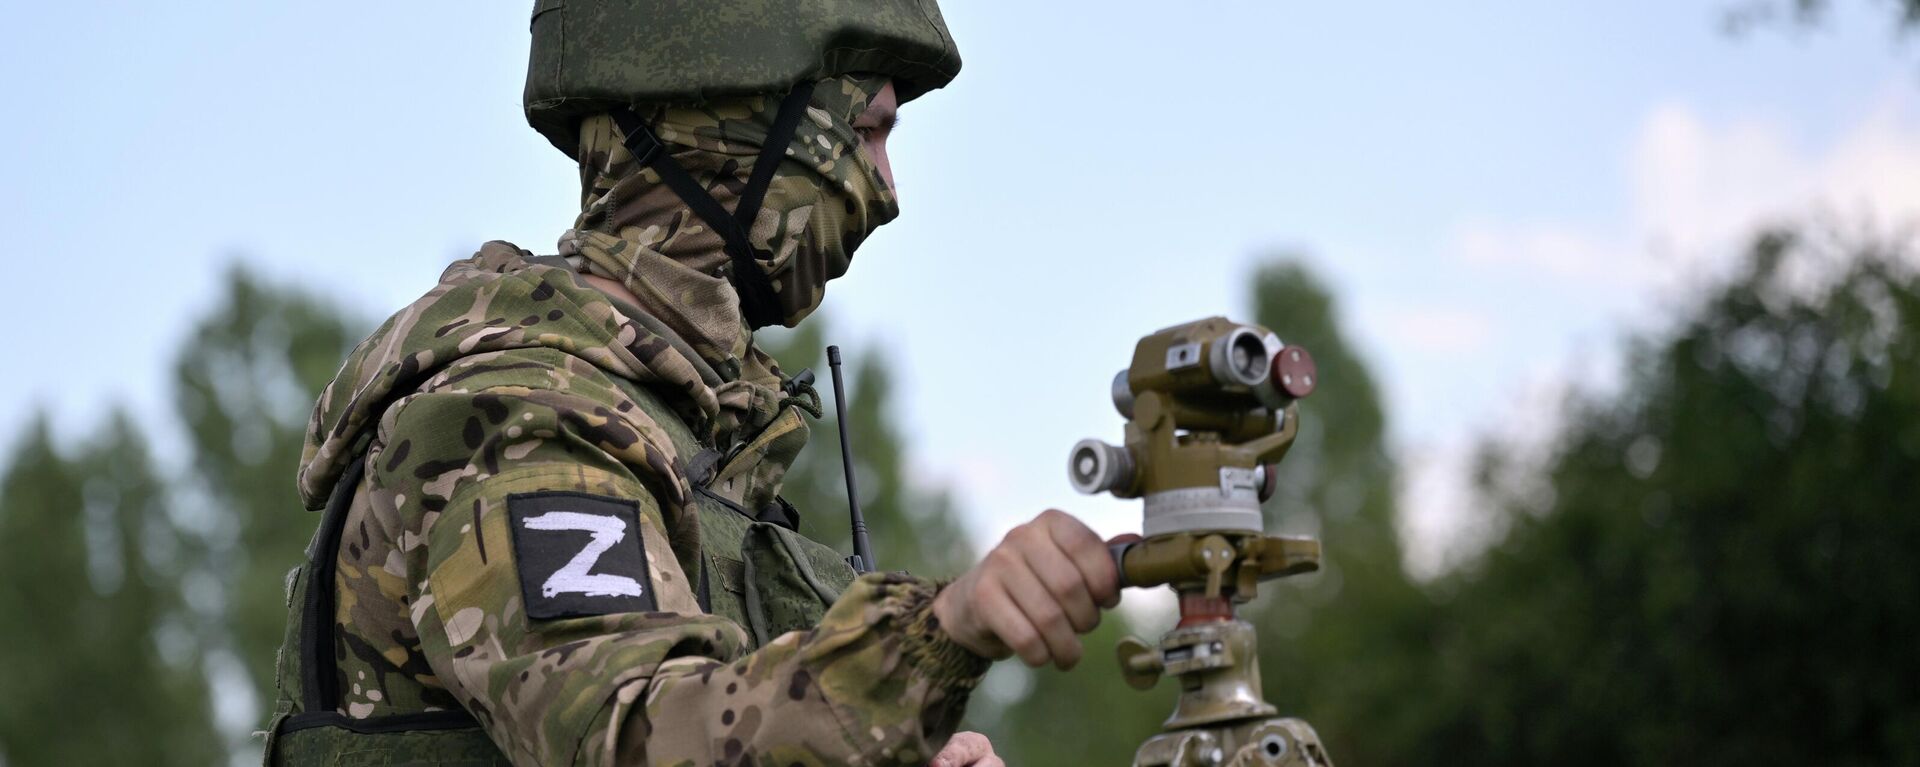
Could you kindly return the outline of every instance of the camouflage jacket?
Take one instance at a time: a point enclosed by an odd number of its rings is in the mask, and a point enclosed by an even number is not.
[[[746,441],[794,412],[781,406],[778,386],[742,385],[752,371],[707,365],[681,341],[626,313],[568,269],[531,263],[518,248],[492,242],[473,258],[451,265],[434,291],[390,319],[354,351],[315,409],[299,482],[308,506],[318,508],[351,462],[364,455],[364,476],[352,497],[335,566],[340,712],[355,719],[464,707],[514,764],[924,764],[952,732],[986,663],[946,638],[929,610],[936,586],[903,574],[868,574],[853,582],[811,629],[757,639],[745,626],[702,609],[706,562],[684,439],[675,445],[674,428],[715,447],[767,453],[744,472],[735,499],[751,509],[771,500],[792,452]],[[529,531],[590,533],[556,538]]]

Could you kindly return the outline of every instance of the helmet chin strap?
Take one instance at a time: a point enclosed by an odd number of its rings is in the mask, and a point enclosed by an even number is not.
[[[760,208],[777,167],[783,159],[815,86],[811,80],[796,84],[782,102],[759,153],[749,179],[733,211],[729,212],[676,161],[650,127],[630,108],[615,109],[610,114],[623,133],[623,144],[640,164],[654,168],[666,185],[701,219],[722,237],[730,262],[722,271],[739,295],[742,313],[752,329],[783,324],[785,317],[770,279],[757,260],[773,258],[771,252],[754,248],[747,234]]]

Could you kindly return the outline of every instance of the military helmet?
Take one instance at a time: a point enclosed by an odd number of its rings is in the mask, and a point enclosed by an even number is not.
[[[961,59],[934,0],[537,0],[531,23],[532,44],[523,104],[529,123],[570,157],[576,148],[578,123],[583,117],[644,102],[705,100],[714,97],[783,91],[799,82],[860,71],[891,76],[901,103],[951,82],[960,69]]]

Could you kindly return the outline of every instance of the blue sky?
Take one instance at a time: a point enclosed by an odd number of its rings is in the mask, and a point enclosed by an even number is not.
[[[1485,3],[1021,3],[975,0],[944,8],[967,62],[957,83],[908,106],[893,146],[905,214],[869,242],[827,299],[838,342],[857,349],[882,340],[902,358],[902,413],[925,478],[954,484],[976,534],[986,540],[1049,504],[1081,512],[1107,533],[1137,525],[1133,506],[1072,496],[1061,473],[1065,449],[1082,436],[1118,436],[1105,385],[1143,332],[1209,314],[1245,315],[1244,275],[1266,253],[1300,253],[1340,290],[1345,323],[1386,382],[1415,565],[1431,572],[1473,525],[1459,465],[1478,434],[1540,434],[1552,390],[1605,379],[1620,334],[1657,325],[1664,309],[1715,272],[1756,224],[1816,213],[1893,223],[1920,211],[1920,55],[1896,42],[1876,3],[1847,3],[1825,28],[1722,35],[1723,2]],[[14,316],[32,318],[0,387],[0,438],[12,442],[35,403],[53,410],[61,430],[87,429],[111,402],[166,413],[169,356],[216,294],[223,265],[236,258],[376,317],[426,291],[445,262],[492,238],[547,251],[574,214],[573,167],[521,122],[518,100],[527,43],[527,3],[300,4],[73,0],[10,6],[0,41],[11,118],[0,122],[0,225],[12,254]],[[1046,384],[1013,399],[992,381],[999,371],[1054,371]]]

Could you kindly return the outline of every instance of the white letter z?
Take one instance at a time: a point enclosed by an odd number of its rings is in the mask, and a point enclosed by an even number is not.
[[[588,544],[565,565],[551,575],[542,585],[542,595],[550,598],[562,593],[580,593],[591,597],[606,596],[640,596],[643,592],[642,585],[630,577],[607,574],[594,574],[589,571],[602,555],[625,537],[625,521],[614,517],[574,512],[556,511],[523,520],[529,530],[573,530],[590,532],[592,536]]]

